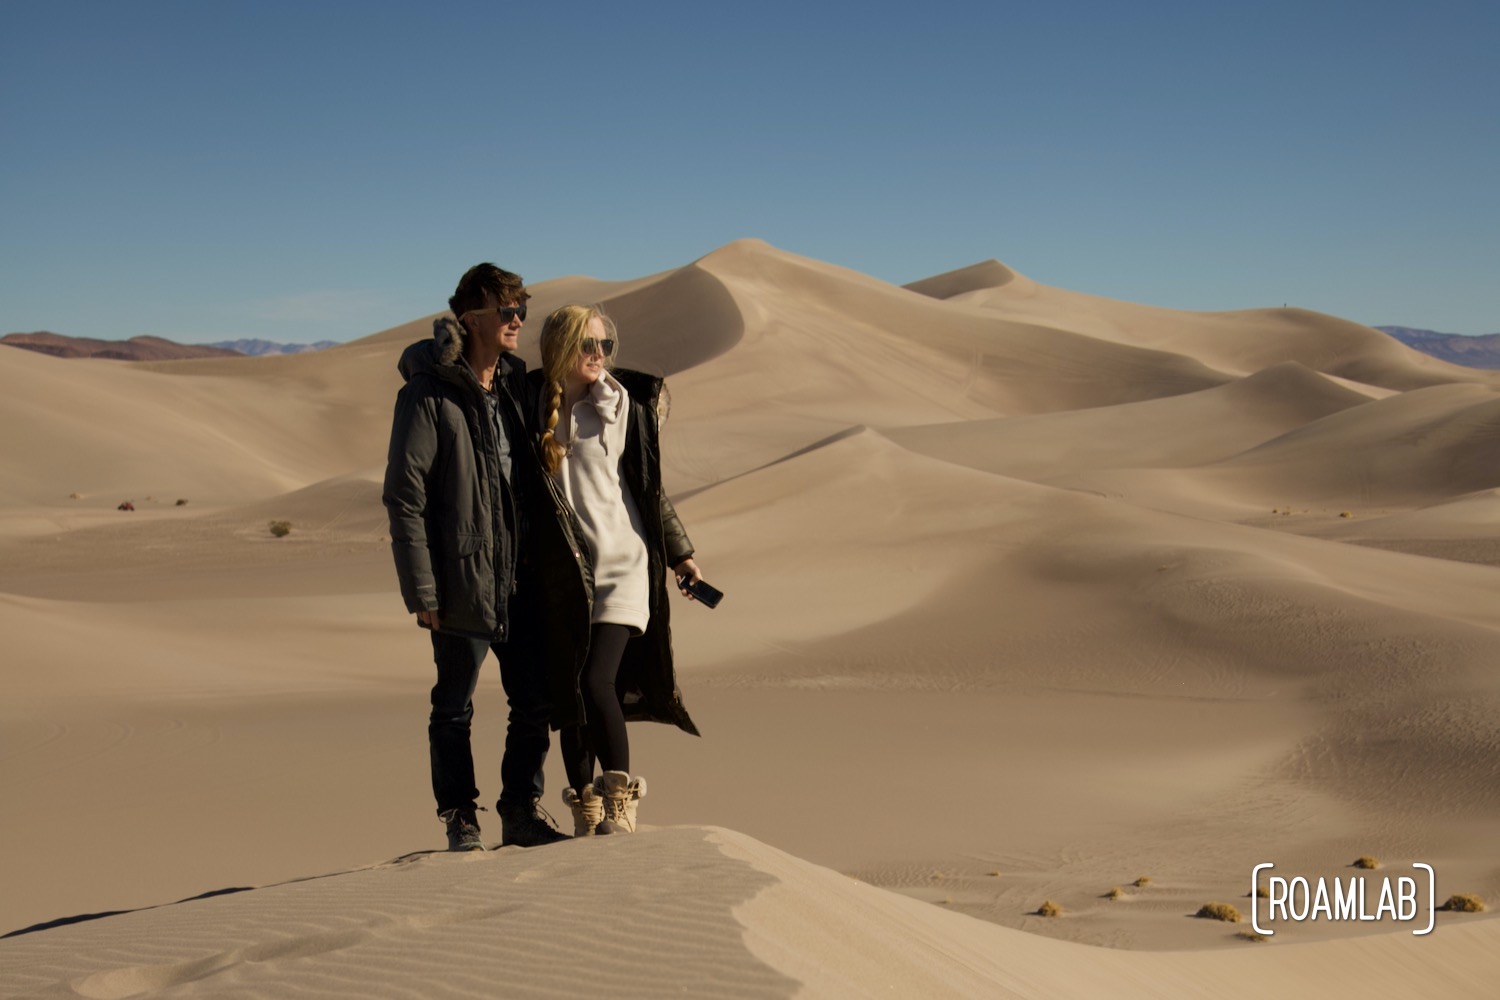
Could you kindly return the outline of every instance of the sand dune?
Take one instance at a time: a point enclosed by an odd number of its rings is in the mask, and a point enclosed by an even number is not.
[[[1412,504],[1500,486],[1500,393],[1475,386],[1443,386],[1417,390],[1367,404],[1357,416],[1335,414],[1281,436],[1226,463],[1228,469],[1295,493],[1305,503],[1345,496],[1364,504]]]
[[[1470,562],[1500,567],[1500,490],[1481,490],[1476,493],[1422,507],[1367,519],[1346,519],[1336,524],[1312,525],[1307,530],[1322,537],[1444,559]]]
[[[1184,354],[1226,372],[1242,375],[1292,360],[1310,369],[1400,391],[1461,380],[1494,386],[1494,374],[1445,363],[1406,346],[1385,333],[1334,317],[1294,308],[1195,313],[1127,303],[1040,285],[993,261],[911,283],[907,287],[951,302],[983,307],[1008,320],[1057,326],[1106,340]]]
[[[1055,478],[1057,484],[1134,498],[1135,503],[1199,512],[1215,507],[1225,512],[1291,508],[1364,517],[1383,516],[1401,508],[1423,506],[1499,485],[1500,401],[1493,390],[1472,384],[1425,388],[1366,403],[1356,409],[1340,411],[1294,429],[1232,457],[1193,468],[1168,471],[1122,470],[1076,473]]]
[[[1041,482],[1070,472],[1116,468],[1193,466],[1231,457],[1314,420],[1366,402],[1370,399],[1292,361],[1221,386],[1161,399],[1052,414],[960,422],[891,429],[887,435],[905,447],[954,463]]]
[[[17,350],[0,354],[0,443],[0,504],[64,507],[69,494],[77,491],[112,508],[118,501],[148,495],[197,498],[254,495],[304,485],[323,477],[339,452],[323,419],[323,404],[282,387],[245,380],[187,375],[169,378],[119,362],[81,362]],[[215,359],[206,365],[254,364],[254,359]],[[297,426],[317,427],[317,434],[297,434]]]
[[[1393,851],[1405,837],[1435,848],[1453,843],[1453,823],[1500,810],[1495,753],[1500,651],[1493,571],[1141,509],[1110,500],[982,474],[902,452],[868,431],[694,498],[686,506],[710,549],[753,578],[774,575],[778,555],[757,542],[773,533],[804,562],[774,593],[744,593],[744,617],[713,628],[712,643],[734,667],[711,682],[739,691],[773,688],[863,698],[893,728],[956,724],[940,774],[912,767],[910,744],[878,734],[821,765],[812,761],[825,732],[783,735],[786,764],[816,773],[820,796],[838,814],[858,814],[865,786],[838,780],[854,761],[896,785],[918,780],[946,810],[941,833],[924,833],[931,813],[898,811],[874,829],[835,829],[821,838],[799,829],[798,818],[752,831],[816,859],[872,858],[895,843],[941,838],[955,854],[972,858],[994,848],[996,830],[1041,844],[1060,826],[1078,853],[1111,859],[1097,868],[1074,862],[1078,875],[1108,881],[1121,831],[1136,825],[1155,856],[1200,853],[1208,829],[1227,854],[1226,871],[1249,867],[1259,844],[1284,841],[1289,803],[1306,812],[1299,839],[1367,837]],[[998,743],[1014,749],[1029,765],[1013,773],[982,751]],[[1485,864],[1475,857],[1453,873],[1487,880]],[[1042,797],[1046,808],[1017,817],[1013,803]],[[1033,784],[1062,774],[1068,781],[1043,796]],[[1165,787],[1141,778],[1165,768],[1175,775]],[[850,507],[846,499],[860,490],[881,502]],[[755,627],[770,615],[779,619],[774,637]],[[864,599],[856,606],[827,597],[855,591]],[[1078,743],[1088,761],[1063,764]],[[994,794],[975,797],[969,790],[982,782]],[[1108,747],[1108,767],[1092,755]],[[1232,817],[1232,837],[1217,826]]]
[[[90,997],[153,995],[236,997],[281,993],[291,981],[327,996],[576,996],[592,991],[607,966],[612,992],[630,996],[686,995],[752,997],[901,995],[1004,998],[1261,996],[1309,992],[1381,994],[1395,977],[1445,995],[1481,993],[1500,968],[1499,924],[1445,914],[1441,934],[1428,941],[1402,935],[1213,954],[1140,954],[1037,939],[873,889],[728,830],[686,827],[561,845],[527,854],[514,849],[486,855],[415,855],[363,869],[119,915],[0,942],[11,984],[0,996],[62,992]],[[601,945],[589,915],[607,912],[627,892],[633,916]],[[1228,929],[1210,924],[1197,932],[1234,941]]]
[[[672,379],[671,388],[679,412],[693,412],[693,419],[675,426],[666,443],[668,464],[677,484],[689,490],[739,475],[856,426],[918,425],[1104,405],[1190,392],[1230,380],[1185,357],[1124,346],[1036,326],[996,321],[983,311],[953,307],[830,265],[798,258],[753,241],[739,241],[695,263],[722,283],[745,318],[746,331],[721,364],[699,366]],[[632,341],[627,339],[622,364],[633,365]]]
[[[904,285],[906,289],[934,298],[949,299],[970,292],[995,289],[1013,284],[1018,286],[1011,291],[1029,295],[1035,288],[1035,283],[995,260],[991,259]]]
[[[541,316],[564,301],[602,301],[620,323],[624,363],[671,376],[664,473],[710,579],[729,595],[716,612],[679,602],[672,621],[685,694],[705,739],[647,726],[632,735],[653,796],[642,806],[650,837],[467,858],[419,855],[349,873],[352,864],[434,848],[441,838],[427,792],[425,724],[431,653],[397,598],[378,493],[401,348],[431,331],[427,315],[318,354],[123,364],[0,351],[0,626],[8,637],[0,685],[0,820],[6,833],[0,930],[101,910],[134,909],[231,885],[269,888],[37,932],[0,943],[7,996],[67,988],[85,995],[326,991],[395,994],[420,981],[463,996],[518,968],[532,993],[569,990],[569,960],[596,943],[575,916],[625,871],[630,898],[652,916],[612,943],[638,959],[623,980],[643,996],[686,981],[730,995],[1175,995],[1462,989],[1494,977],[1493,919],[1447,916],[1426,940],[1384,926],[1306,925],[1264,946],[1184,915],[1210,899],[1240,899],[1257,860],[1330,877],[1367,852],[1394,870],[1431,862],[1442,890],[1500,898],[1491,845],[1500,810],[1499,376],[1445,366],[1356,324],[1293,309],[1187,314],[1047,288],[992,260],[900,287],[746,239],[672,270],[621,283],[571,277],[537,285],[521,353],[534,363]],[[492,671],[477,696],[483,796],[495,795],[503,702]],[[1154,887],[1111,902],[1103,893],[1144,873]],[[1033,915],[1051,897],[1066,919]]]

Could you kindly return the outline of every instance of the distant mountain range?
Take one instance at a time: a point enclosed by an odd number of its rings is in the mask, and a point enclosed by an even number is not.
[[[244,355],[257,356],[304,353],[326,349],[337,345],[335,341],[321,341],[311,344],[279,343],[258,339],[238,339],[238,340],[214,342],[208,346],[228,349]]]
[[[153,361],[212,357],[257,356],[304,353],[334,346],[337,342],[323,341],[312,344],[282,344],[256,339],[245,339],[200,345],[181,344],[161,337],[140,336],[121,341],[67,336],[46,331],[29,333],[13,333],[0,337],[0,344],[17,347],[64,358],[92,358],[137,361]]]
[[[214,346],[181,344],[159,337],[141,336],[122,341],[117,341],[67,336],[45,331],[29,333],[13,333],[0,337],[0,343],[63,358],[92,358],[137,361],[153,361],[189,358],[224,357],[238,356],[238,352]]]
[[[1427,330],[1395,326],[1377,326],[1375,328],[1422,352],[1454,364],[1483,369],[1500,369],[1500,333],[1478,336],[1450,334]]]

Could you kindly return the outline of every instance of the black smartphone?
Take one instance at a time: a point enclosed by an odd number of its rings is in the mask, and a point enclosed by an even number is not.
[[[695,582],[679,585],[690,593],[699,602],[711,609],[717,607],[723,596],[723,592],[700,580]]]

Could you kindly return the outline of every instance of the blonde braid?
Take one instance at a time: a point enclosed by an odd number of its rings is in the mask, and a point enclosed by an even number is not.
[[[550,383],[552,392],[546,424],[542,439],[543,462],[548,474],[556,473],[566,452],[566,447],[556,440],[555,434],[562,395],[561,383],[553,379]]]

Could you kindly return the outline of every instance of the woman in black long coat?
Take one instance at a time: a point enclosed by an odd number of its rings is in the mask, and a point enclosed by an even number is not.
[[[635,831],[638,800],[647,792],[645,779],[632,773],[626,719],[665,721],[697,736],[676,683],[671,644],[666,572],[670,567],[680,587],[701,579],[692,545],[661,485],[658,412],[662,381],[650,375],[611,367],[619,339],[611,322],[597,307],[570,305],[549,315],[541,335],[542,370],[533,374],[541,433],[540,450],[552,510],[538,515],[538,550],[544,583],[554,707],[569,783],[562,796],[574,815],[575,836]]]

